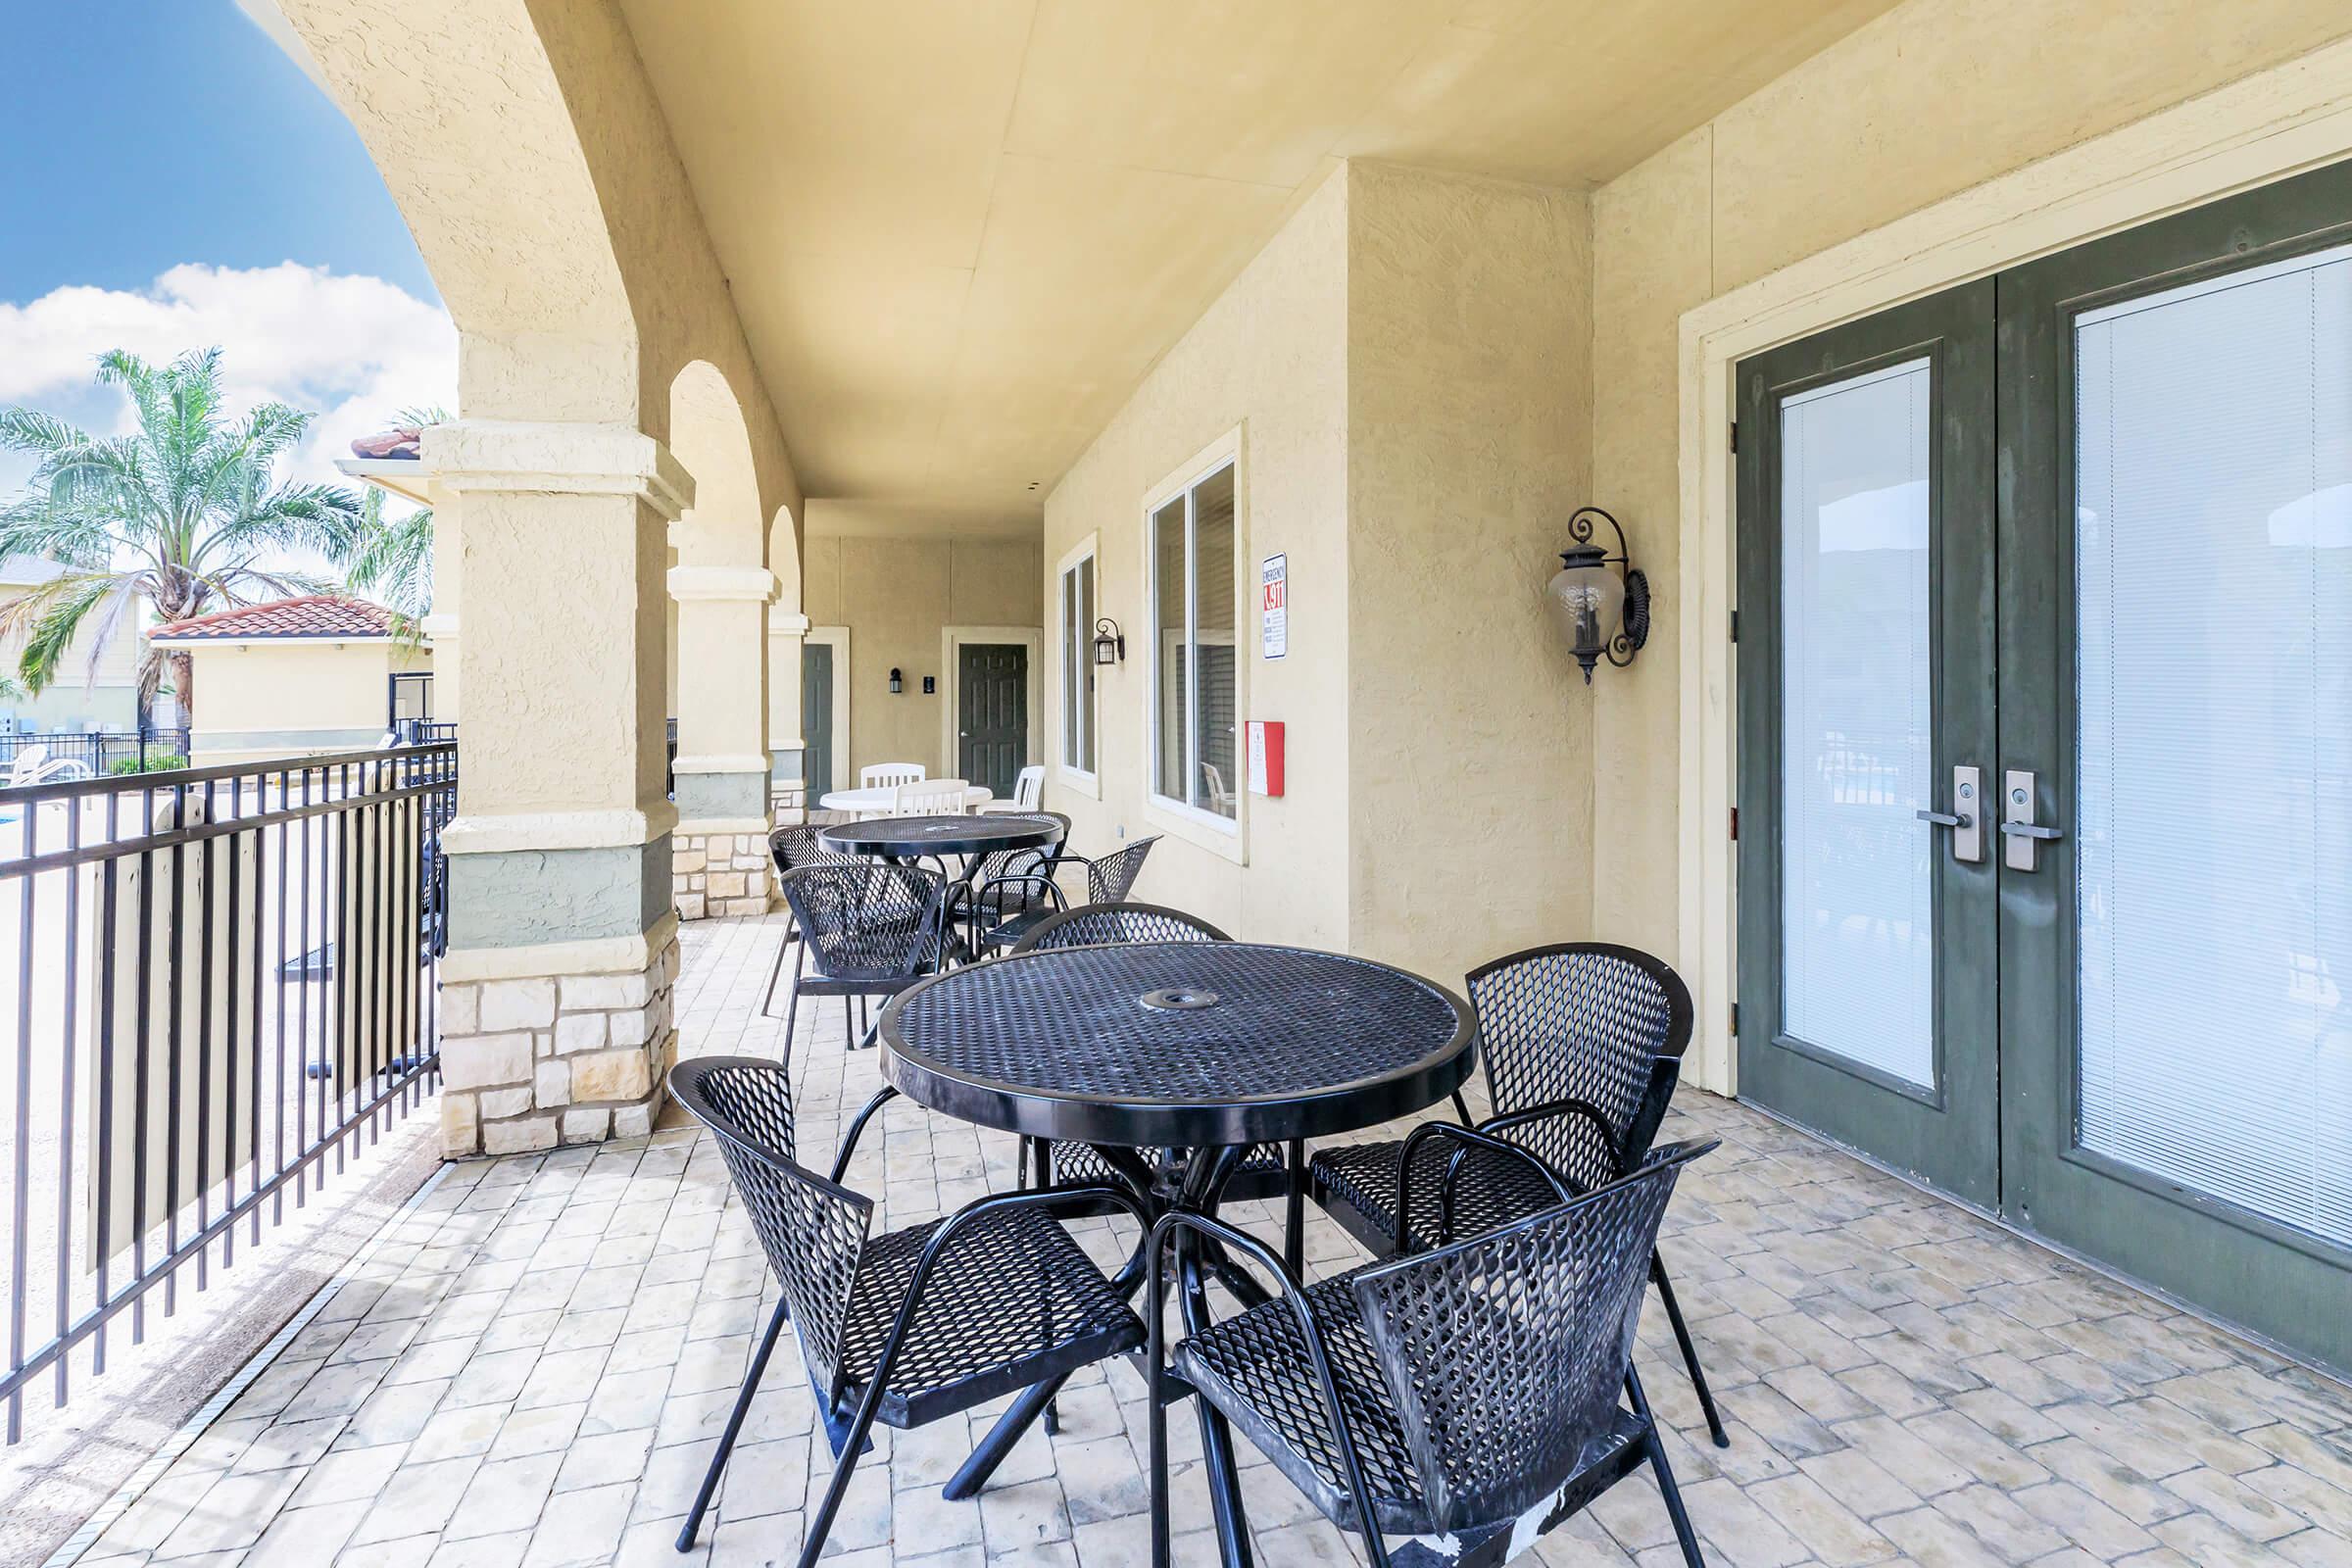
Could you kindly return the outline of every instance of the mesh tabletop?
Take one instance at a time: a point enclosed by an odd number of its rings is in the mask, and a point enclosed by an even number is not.
[[[1231,1145],[1324,1135],[1379,1123],[1434,1103],[1456,1089],[1471,1069],[1474,1026],[1467,1004],[1444,988],[1394,967],[1341,955],[1238,943],[1167,943],[1036,952],[945,973],[895,998],[880,1022],[885,1073],[902,1092],[935,1109],[985,1125],[1065,1141],[1149,1146]]]
[[[830,825],[818,835],[824,844],[841,851],[901,857],[953,855],[967,856],[1047,846],[1056,840],[1057,826],[1024,815],[945,815],[887,817]]]

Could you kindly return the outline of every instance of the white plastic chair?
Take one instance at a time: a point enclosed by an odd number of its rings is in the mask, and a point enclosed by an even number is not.
[[[861,788],[893,787],[924,781],[926,777],[926,769],[922,764],[899,762],[887,762],[867,765],[859,769],[859,783]]]
[[[1041,764],[1022,767],[1016,776],[1012,797],[1007,801],[991,801],[981,808],[987,812],[1031,811],[1039,809],[1042,805],[1042,787],[1046,769]]]
[[[899,816],[964,813],[969,784],[963,779],[945,779],[898,784],[894,789],[891,814]]]
[[[1227,790],[1220,768],[1203,760],[1200,764],[1203,772],[1205,788],[1213,809],[1227,816],[1235,814],[1235,797]]]
[[[47,759],[47,747],[37,744],[24,747],[16,754],[3,787],[24,787],[37,782],[41,769]]]

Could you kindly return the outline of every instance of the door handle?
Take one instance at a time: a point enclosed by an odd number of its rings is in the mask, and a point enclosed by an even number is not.
[[[2004,866],[2025,871],[2038,870],[2039,845],[2064,838],[2063,829],[2037,824],[2037,777],[2032,770],[2012,769],[2005,771],[2001,831],[2005,838]]]
[[[1971,863],[1981,861],[1984,857],[1984,841],[1980,813],[1980,770],[1972,765],[1956,765],[1953,769],[1952,798],[1958,809],[1951,812],[1924,808],[1914,811],[1915,819],[1952,830],[1951,850],[1954,860]]]

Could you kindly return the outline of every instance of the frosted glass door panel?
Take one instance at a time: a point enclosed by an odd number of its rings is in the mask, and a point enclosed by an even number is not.
[[[2352,977],[2352,259],[2338,250],[2140,299],[2077,318],[2078,892],[2080,984],[2078,1137],[2082,1146],[2336,1242],[2352,1244],[2352,1039],[2343,1004]]]
[[[1933,802],[1933,618],[1930,594],[1932,368],[1923,359],[1794,395],[1782,404],[1782,924],[1784,1030],[1807,1045],[1924,1090],[1935,1085],[1933,832],[1913,814]]]

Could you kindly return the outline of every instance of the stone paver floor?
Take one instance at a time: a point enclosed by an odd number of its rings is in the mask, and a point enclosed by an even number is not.
[[[1710,1562],[1739,1568],[1875,1563],[2312,1567],[2352,1564],[2352,1392],[2060,1258],[1736,1104],[1686,1091],[1666,1136],[1711,1131],[1725,1147],[1683,1182],[1663,1244],[1735,1440],[1727,1451],[1708,1446],[1658,1310],[1645,1313],[1643,1366]],[[226,1568],[562,1568],[613,1561],[662,1565],[772,1298],[765,1269],[713,1149],[687,1126],[649,1139],[452,1167],[297,1339],[82,1558],[90,1568],[172,1562]],[[878,1434],[831,1541],[838,1568],[1122,1567],[1146,1561],[1142,1382],[1121,1363],[1081,1374],[1063,1397],[1060,1435],[1033,1432],[978,1502],[946,1503],[938,1488],[997,1408],[910,1433]],[[804,1505],[828,1473],[805,1379],[788,1350],[775,1359],[694,1562],[788,1563],[799,1546]],[[850,1182],[881,1201],[877,1225],[903,1226],[1012,1184],[1012,1143],[898,1101],[863,1141]],[[755,1016],[780,919],[691,927],[679,1010],[688,1051],[776,1054],[782,1026]],[[817,1164],[877,1081],[873,1055],[847,1054],[839,1004],[809,1003],[795,1056],[807,1157]],[[1544,1544],[1538,1561],[1603,1565],[1678,1563],[1656,1490],[1636,1478]],[[1355,1562],[1354,1549],[1244,1444],[1245,1490],[1262,1564]],[[1211,1559],[1193,1422],[1176,1412],[1178,1560]],[[1350,1262],[1352,1246],[1317,1215],[1308,1251],[1316,1271]],[[1092,1221],[1086,1240],[1105,1259],[1132,1244],[1125,1228]],[[1268,1204],[1232,1209],[1272,1237]]]

